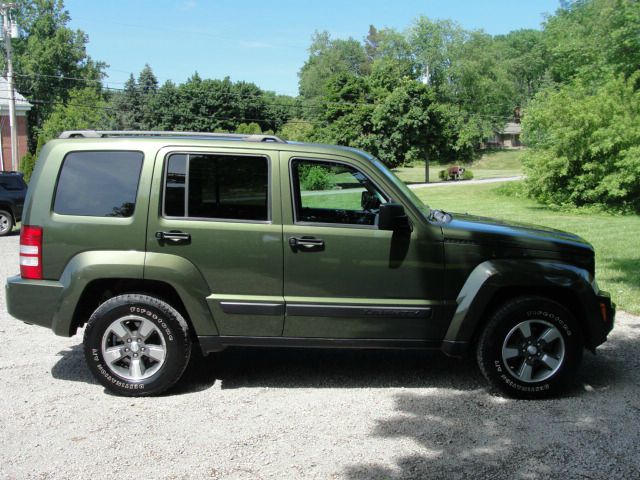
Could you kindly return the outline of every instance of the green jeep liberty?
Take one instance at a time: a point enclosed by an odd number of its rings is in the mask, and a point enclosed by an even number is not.
[[[48,143],[43,149],[32,177],[24,210],[20,244],[20,275],[8,279],[6,289],[8,311],[19,320],[51,328],[57,335],[72,336],[84,325],[84,350],[90,370],[103,385],[118,394],[135,396],[158,394],[178,382],[195,348],[205,354],[233,346],[385,348],[436,348],[453,357],[473,352],[485,377],[502,392],[515,397],[536,398],[560,393],[574,379],[585,348],[592,350],[604,342],[614,323],[615,306],[594,280],[594,248],[576,235],[556,230],[434,210],[427,207],[376,158],[352,148],[286,142],[274,136],[159,132],[71,131]]]

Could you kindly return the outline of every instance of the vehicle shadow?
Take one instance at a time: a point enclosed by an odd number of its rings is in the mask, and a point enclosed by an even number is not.
[[[277,388],[379,388],[398,387],[409,388],[444,387],[465,390],[473,390],[484,387],[485,383],[472,359],[456,359],[446,357],[439,352],[419,351],[315,349],[268,349],[235,347],[204,357],[194,354],[180,381],[166,394],[171,395],[192,393],[208,389],[218,381],[222,389],[262,387]],[[82,343],[57,353],[61,357],[51,369],[52,377],[60,380],[97,383],[86,365]]]
[[[463,359],[449,358],[437,351],[405,350],[351,350],[343,349],[249,348],[236,347],[204,357],[194,354],[180,381],[166,395],[176,395],[193,393],[209,389],[218,381],[221,389],[256,388],[445,388],[463,392],[488,391],[488,387],[471,356]],[[579,385],[569,392],[568,396],[583,395],[586,384],[589,391],[601,391],[609,388],[625,368],[624,362],[585,353]],[[97,383],[86,365],[82,343],[58,353],[60,358],[51,371],[53,377],[61,380]]]
[[[445,390],[438,392],[405,392],[395,395],[395,414],[378,419],[370,436],[403,442],[408,439],[411,453],[382,461],[350,465],[343,474],[350,479],[427,479],[490,478],[494,479],[595,478],[640,478],[640,431],[636,428],[640,410],[640,373],[635,369],[629,369],[628,361],[637,349],[637,339],[620,340],[597,356],[586,354],[580,373],[578,385],[566,395],[556,399],[529,401],[502,398],[485,391]]]

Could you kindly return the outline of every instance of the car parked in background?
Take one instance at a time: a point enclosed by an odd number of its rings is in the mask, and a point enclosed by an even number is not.
[[[27,186],[23,178],[23,174],[18,172],[0,172],[0,236],[4,236],[10,233],[15,225],[21,221],[22,213],[27,191]]]

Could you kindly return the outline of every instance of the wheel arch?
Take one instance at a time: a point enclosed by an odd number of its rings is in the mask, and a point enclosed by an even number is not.
[[[592,337],[592,322],[597,321],[594,315],[598,310],[595,294],[590,282],[588,272],[573,265],[552,261],[538,260],[499,260],[484,262],[476,267],[469,276],[457,298],[458,305],[442,345],[442,350],[449,355],[458,356],[464,353],[478,338],[491,313],[507,300],[519,296],[540,296],[554,300],[569,310],[581,325],[586,348],[594,348]]]

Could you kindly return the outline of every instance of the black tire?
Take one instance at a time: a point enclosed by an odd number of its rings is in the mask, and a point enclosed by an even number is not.
[[[525,296],[508,301],[495,311],[491,316],[479,339],[477,346],[477,359],[480,369],[489,382],[501,392],[511,397],[535,399],[559,395],[575,382],[583,351],[583,340],[581,330],[573,315],[562,305],[548,298],[531,296]]]
[[[188,363],[191,353],[191,342],[186,322],[179,312],[167,303],[157,298],[140,294],[126,294],[114,297],[101,304],[91,316],[84,333],[84,350],[87,363],[95,378],[110,391],[122,396],[147,396],[159,394],[173,386],[181,377]],[[113,355],[110,360],[105,359],[105,355]]]
[[[0,210],[0,237],[7,235],[12,231],[15,224],[14,219],[11,213],[5,210]]]

